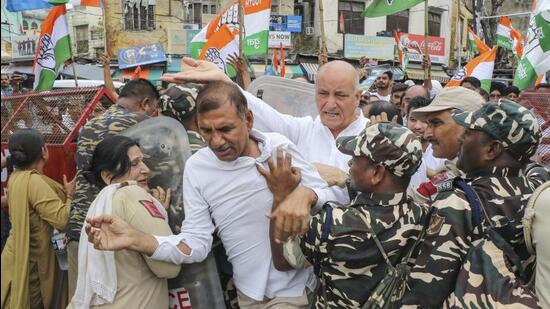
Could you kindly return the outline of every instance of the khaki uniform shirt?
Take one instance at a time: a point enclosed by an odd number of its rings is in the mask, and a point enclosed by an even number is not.
[[[96,306],[101,309],[116,308],[168,308],[169,304],[167,278],[174,278],[179,272],[181,266],[159,261],[153,260],[142,254],[127,250],[115,251],[115,259],[117,274],[117,290],[114,302],[110,305]],[[172,234],[168,223],[166,211],[159,205],[155,205],[153,197],[140,187],[136,185],[127,185],[120,188],[115,194],[113,200],[113,209],[112,214],[122,219],[134,228],[148,234],[164,236]]]

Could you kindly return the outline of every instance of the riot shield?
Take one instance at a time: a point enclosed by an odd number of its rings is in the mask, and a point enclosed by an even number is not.
[[[281,113],[299,117],[310,116],[314,118],[318,115],[318,111],[315,101],[315,89],[313,84],[285,78],[273,76],[263,76],[254,80],[246,90],[264,101]]]
[[[158,186],[172,190],[172,197],[169,212],[169,224],[174,234],[179,233],[184,216],[183,199],[183,173],[186,160],[191,156],[191,152],[187,135],[185,128],[176,120],[168,117],[160,116],[146,120],[126,130],[120,134],[136,140],[139,144],[145,158],[145,162],[151,171],[149,184],[151,188]],[[219,308],[224,308],[224,301],[215,261],[211,252],[204,262],[191,264],[183,264],[180,272],[176,278],[168,280],[170,308]]]

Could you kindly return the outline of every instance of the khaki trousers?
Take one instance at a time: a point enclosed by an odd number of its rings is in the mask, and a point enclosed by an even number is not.
[[[68,270],[68,274],[69,302],[71,301],[76,289],[78,272],[78,251],[79,241],[70,241],[67,245],[68,265],[69,266]]]
[[[310,293],[308,287],[304,291],[302,296],[298,297],[278,297],[270,299],[265,297],[263,301],[258,301],[247,296],[242,293],[241,291],[237,290],[238,302],[241,309],[266,309],[270,308],[283,309],[305,309],[309,308],[309,304],[308,295]]]

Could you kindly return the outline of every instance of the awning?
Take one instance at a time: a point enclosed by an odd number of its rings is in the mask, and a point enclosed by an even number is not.
[[[314,83],[315,82],[318,69],[318,64],[316,63],[301,63],[300,65],[303,70],[306,74],[309,81]]]
[[[288,78],[293,78],[300,77],[304,76],[304,73],[300,66],[301,65],[288,65],[288,63],[285,67],[285,77]],[[254,72],[254,78],[258,78],[265,75],[265,71],[266,67],[265,64],[252,64],[252,68]]]
[[[422,80],[424,79],[424,70],[420,68],[408,68],[407,71],[407,75],[409,79],[413,79]],[[450,79],[450,78],[444,71],[440,70],[432,70],[431,73],[432,79],[439,81],[441,83],[447,83]]]
[[[33,68],[32,65],[24,65],[10,64],[8,68],[7,67],[6,72],[2,71],[3,73],[7,73],[10,74],[16,72],[24,74],[34,74]]]
[[[140,73],[140,77],[148,80],[157,86],[160,86],[162,83],[159,78],[163,75],[163,69],[157,68],[142,68]],[[132,79],[134,75],[135,68],[129,68],[131,69],[120,70],[116,70],[113,75],[113,80],[117,80]]]
[[[78,79],[93,80],[103,80],[103,68],[97,65],[87,64],[83,64],[75,63],[76,74]],[[69,65],[60,71],[60,73],[70,78],[74,78],[72,65]]]

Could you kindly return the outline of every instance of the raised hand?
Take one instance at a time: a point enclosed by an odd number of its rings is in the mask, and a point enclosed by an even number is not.
[[[182,59],[182,64],[183,72],[175,73],[167,73],[162,76],[160,80],[170,83],[185,83],[189,82],[200,83],[206,83],[216,81],[226,81],[231,82],[231,79],[222,71],[218,67],[215,63],[202,60],[197,60],[186,57]]]

